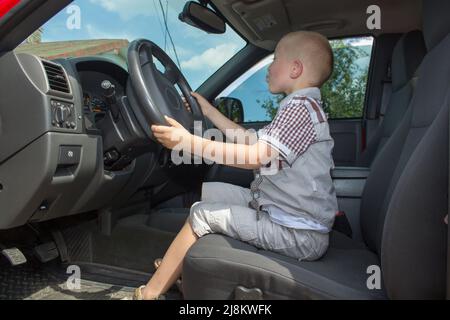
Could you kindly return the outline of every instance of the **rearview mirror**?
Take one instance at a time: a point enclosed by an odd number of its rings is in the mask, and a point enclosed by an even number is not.
[[[188,1],[185,5],[183,9],[182,13],[179,14],[179,20],[204,31],[208,33],[220,34],[225,32],[226,28],[225,22],[222,18],[218,16],[216,12],[196,2],[192,1]]]
[[[221,113],[223,114],[229,119],[236,123],[242,123],[244,120],[244,114],[242,102],[238,99],[230,97],[222,97],[215,100],[214,104]]]

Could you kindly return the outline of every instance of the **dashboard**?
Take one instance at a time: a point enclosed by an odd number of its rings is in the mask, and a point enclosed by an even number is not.
[[[125,95],[125,88],[128,75],[127,72],[117,65],[107,61],[81,61],[73,60],[71,64],[75,64],[80,84],[82,89],[83,101],[83,112],[86,128],[91,129],[95,129],[97,123],[103,119],[112,106],[106,97],[107,93],[105,89],[102,87],[102,83],[107,82],[114,86],[116,98],[119,98]]]
[[[111,116],[110,108],[117,107],[112,101],[120,101],[126,98],[128,72],[112,61],[101,57],[90,57],[48,61],[29,54],[9,52],[0,57],[0,84],[2,91],[0,98],[0,229],[7,229],[33,222],[38,222],[105,208],[119,207],[140,189],[164,185],[168,179],[165,164],[160,161],[164,149],[158,144],[146,139],[146,143],[136,147],[136,155],[119,168],[112,170],[105,165],[105,144],[112,138],[101,129],[107,118]],[[130,111],[120,110],[125,113]]]

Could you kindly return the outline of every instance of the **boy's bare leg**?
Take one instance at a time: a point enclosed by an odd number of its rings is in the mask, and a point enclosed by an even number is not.
[[[183,261],[188,249],[195,243],[198,238],[187,220],[184,225],[172,243],[164,256],[160,266],[156,271],[143,290],[142,288],[142,293],[145,299],[153,299],[166,292],[175,282],[181,274]]]

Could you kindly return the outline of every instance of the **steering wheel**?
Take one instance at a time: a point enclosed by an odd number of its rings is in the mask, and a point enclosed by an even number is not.
[[[152,41],[144,39],[140,39],[132,42],[129,47],[128,52],[128,57],[129,79],[127,87],[127,94],[138,121],[149,138],[156,141],[150,128],[151,124],[158,124],[169,125],[163,115],[166,115],[176,120],[192,133],[194,133],[194,121],[201,121],[202,125],[202,131],[205,130],[205,119],[197,100],[191,96],[191,88],[180,70],[170,57],[157,45]],[[176,86],[180,89],[181,93],[191,107],[192,113],[185,107],[181,96]],[[164,68],[164,73],[157,68],[154,58],[158,60]]]

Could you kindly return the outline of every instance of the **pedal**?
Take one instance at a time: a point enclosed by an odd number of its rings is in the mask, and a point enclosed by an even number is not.
[[[7,249],[2,249],[1,254],[9,261],[12,266],[17,266],[23,264],[27,262],[27,260],[23,253],[17,248],[9,248]]]
[[[59,257],[59,254],[58,249],[56,244],[52,241],[53,242],[48,242],[40,245],[34,248],[34,252],[40,262],[45,263],[55,259]]]

